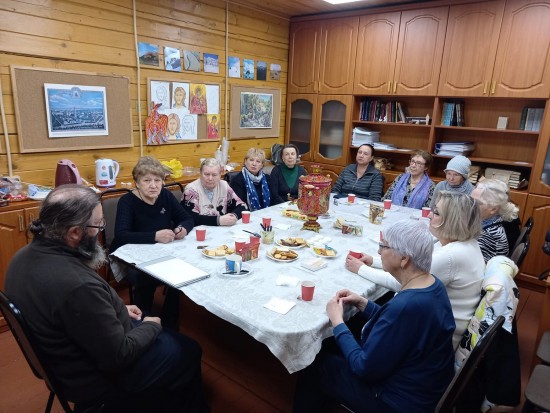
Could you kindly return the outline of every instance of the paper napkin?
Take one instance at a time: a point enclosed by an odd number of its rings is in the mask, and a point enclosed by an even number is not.
[[[264,307],[268,309],[281,314],[285,314],[292,308],[296,305],[296,303],[292,301],[287,300],[275,297],[272,297],[268,303],[264,304]]]
[[[299,281],[299,279],[295,277],[283,275],[279,275],[281,276],[278,276],[275,282],[277,286],[291,286],[293,287],[298,285]]]
[[[285,224],[275,224],[274,227],[281,230],[286,230],[290,229],[291,225]]]

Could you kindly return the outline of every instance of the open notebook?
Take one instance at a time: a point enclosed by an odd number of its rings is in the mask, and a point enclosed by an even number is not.
[[[142,263],[136,266],[141,270],[164,282],[165,283],[177,288],[205,279],[211,276],[206,272],[178,258],[170,256],[164,257]]]

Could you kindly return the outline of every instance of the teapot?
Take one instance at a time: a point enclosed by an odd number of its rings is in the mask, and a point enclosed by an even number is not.
[[[75,184],[82,185],[82,180],[78,170],[76,166],[73,162],[68,159],[63,159],[58,161],[56,170],[55,181],[55,187],[66,184]]]
[[[119,164],[117,161],[110,159],[99,159],[95,161],[96,167],[96,185],[99,187],[111,187],[116,185],[116,178],[119,172],[120,168]]]

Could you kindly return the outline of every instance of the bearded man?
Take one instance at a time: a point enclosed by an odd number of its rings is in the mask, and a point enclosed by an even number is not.
[[[75,411],[101,406],[103,412],[178,412],[209,412],[201,387],[201,348],[193,339],[161,328],[161,319],[154,317],[142,317],[141,309],[132,305],[126,306],[109,284],[94,271],[106,262],[105,252],[97,240],[98,234],[106,227],[99,198],[91,189],[75,185],[63,185],[53,190],[45,199],[40,210],[39,219],[31,224],[32,242],[17,252],[7,269],[6,294],[21,311],[45,360],[60,383],[67,398],[76,404]]]

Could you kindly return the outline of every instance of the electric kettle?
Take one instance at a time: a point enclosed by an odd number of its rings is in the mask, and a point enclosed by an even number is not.
[[[71,161],[67,159],[63,159],[58,161],[56,170],[55,181],[55,187],[66,184],[76,184],[81,185],[82,183],[81,177],[77,168],[75,164]]]
[[[96,167],[96,185],[100,187],[111,187],[116,185],[116,178],[119,172],[120,167],[118,162],[110,159],[99,159],[95,161]]]

